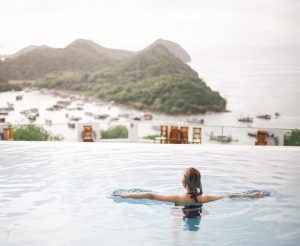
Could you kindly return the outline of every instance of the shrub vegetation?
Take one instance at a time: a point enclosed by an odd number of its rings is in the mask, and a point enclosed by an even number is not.
[[[47,131],[41,127],[40,126],[32,125],[26,125],[22,126],[18,126],[14,128],[14,137],[16,141],[47,141],[51,140],[54,141],[58,141],[62,140],[62,137],[60,136],[56,136],[52,135]]]
[[[1,82],[0,80],[0,92],[11,91],[13,90],[18,91],[22,90],[22,86],[16,84],[12,84],[7,82]]]
[[[121,125],[117,125],[117,126],[112,127],[107,130],[103,131],[101,131],[101,138],[104,139],[124,139],[128,138],[128,132],[127,127]]]
[[[284,137],[284,145],[289,146],[300,146],[300,130],[293,130],[288,132],[287,132]]]

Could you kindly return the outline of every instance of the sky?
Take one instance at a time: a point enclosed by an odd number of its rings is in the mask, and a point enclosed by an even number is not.
[[[201,46],[246,46],[251,45],[255,46],[294,45],[300,45],[300,0],[104,0],[0,0],[0,54],[11,54],[29,45],[48,45],[52,47],[64,47],[76,39],[80,38],[89,39],[105,47],[132,50],[140,50],[159,38],[175,41],[189,51],[196,49]]]

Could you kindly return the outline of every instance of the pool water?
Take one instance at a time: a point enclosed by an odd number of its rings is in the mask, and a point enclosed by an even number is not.
[[[247,146],[171,145],[97,143],[27,142],[0,142],[0,246],[14,245],[180,245],[300,245],[300,148]],[[255,190],[263,190],[269,195],[258,199],[229,199],[208,203],[192,211],[187,211],[181,206],[176,206],[172,203],[141,199],[126,199],[112,196],[112,194],[124,190],[131,192],[150,190],[154,192],[168,194],[180,194],[185,192],[181,184],[183,169],[192,166],[200,169],[204,194],[215,194],[249,192]]]

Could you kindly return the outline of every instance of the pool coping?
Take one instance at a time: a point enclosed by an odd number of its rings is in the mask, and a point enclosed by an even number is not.
[[[199,149],[204,150],[206,149],[211,151],[212,149],[225,150],[235,149],[236,150],[266,150],[287,151],[285,150],[291,151],[300,152],[300,147],[296,146],[266,146],[244,145],[208,144],[153,144],[152,142],[152,147],[155,148],[174,149],[178,149],[178,147],[182,149]],[[76,145],[76,146],[80,145],[85,147],[90,146],[110,146],[114,147],[137,146],[149,146],[149,143],[116,142],[75,142],[53,141],[0,141],[0,146],[10,145],[15,145],[16,147],[21,146],[28,145],[51,146],[56,146],[60,145],[69,146]],[[1,153],[1,147],[0,150]]]

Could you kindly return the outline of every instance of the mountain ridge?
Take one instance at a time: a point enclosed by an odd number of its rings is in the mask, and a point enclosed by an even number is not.
[[[23,48],[14,54],[6,57],[4,60],[0,59],[0,75],[8,80],[37,79],[51,72],[68,70],[69,71],[94,71],[99,70],[139,54],[141,52],[157,45],[163,45],[173,54],[184,62],[190,60],[189,56],[185,50],[179,45],[171,41],[159,39],[140,51],[136,52],[118,49],[113,49],[104,47],[90,40],[84,39],[76,39],[64,48],[54,48],[44,45],[34,45]]]
[[[87,94],[97,96],[102,99],[128,105],[141,110],[149,110],[171,114],[185,114],[204,113],[207,111],[223,111],[226,106],[226,101],[221,97],[219,93],[213,91],[199,78],[197,73],[173,54],[163,45],[158,44],[140,52],[124,61],[112,65],[96,72],[86,73],[74,73],[70,72],[49,74],[43,79],[36,82],[36,86],[40,88],[52,88],[75,91],[86,92]]]

